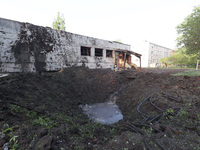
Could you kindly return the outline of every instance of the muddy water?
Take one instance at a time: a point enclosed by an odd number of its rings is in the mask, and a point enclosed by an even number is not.
[[[3,77],[5,77],[9,75],[10,74],[1,74],[0,72],[0,78]]]
[[[118,121],[123,119],[123,116],[120,110],[116,104],[112,102],[107,102],[103,103],[99,103],[88,105],[80,105],[84,113],[85,114],[90,118],[96,122],[98,122],[104,124],[112,124],[118,122]]]

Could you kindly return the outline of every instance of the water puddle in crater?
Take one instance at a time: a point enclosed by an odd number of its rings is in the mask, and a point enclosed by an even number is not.
[[[105,102],[103,103],[97,103],[89,105],[80,105],[84,113],[85,114],[90,118],[96,122],[98,122],[104,124],[112,124],[118,122],[118,121],[123,119],[123,115],[122,115],[121,111],[115,103],[111,102]]]
[[[9,75],[10,74],[1,74],[0,72],[0,78],[3,77],[5,77]]]

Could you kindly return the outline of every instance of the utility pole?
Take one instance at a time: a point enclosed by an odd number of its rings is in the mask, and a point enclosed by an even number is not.
[[[200,51],[199,51],[197,60],[196,69],[197,70],[198,70],[199,62],[200,55]]]

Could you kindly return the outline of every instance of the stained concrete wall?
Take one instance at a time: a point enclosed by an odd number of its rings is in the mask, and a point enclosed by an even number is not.
[[[99,39],[80,35],[62,31],[54,30],[48,27],[42,27],[27,23],[23,23],[5,19],[0,18],[0,72],[25,72],[48,71],[56,71],[69,66],[76,65],[80,66],[84,64],[86,66],[90,68],[109,68],[113,67],[114,63],[114,58],[105,57],[106,49],[113,50],[113,57],[114,55],[114,51],[118,49],[123,50],[130,50],[130,45],[109,41]],[[81,56],[81,46],[91,47],[91,56]],[[94,56],[94,48],[103,48],[103,57],[98,57]]]

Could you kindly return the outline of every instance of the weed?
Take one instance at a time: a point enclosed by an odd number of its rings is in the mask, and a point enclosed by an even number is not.
[[[111,129],[110,130],[110,134],[112,134],[112,136],[115,132],[115,129],[113,128]]]
[[[151,136],[153,132],[153,128],[151,127],[146,130],[146,131],[149,136]]]
[[[8,135],[10,138],[13,134],[14,127],[15,128],[17,127],[15,126],[11,127],[7,124],[4,124],[2,131],[3,133]]]
[[[88,138],[93,138],[94,136],[94,134],[95,126],[90,126],[89,124],[85,124],[87,125],[81,126],[76,127],[78,128],[81,134],[81,136],[83,139],[87,137]]]
[[[10,107],[11,111],[18,113],[22,113],[23,111],[23,109],[19,106],[11,104],[10,103]]]
[[[152,137],[151,136],[153,132],[153,128],[152,127],[145,129],[147,128],[143,127],[142,130],[146,132],[148,136],[148,137]]]
[[[13,136],[12,139],[11,137],[9,141],[10,145],[9,146],[10,150],[15,150],[19,147],[18,140],[16,138],[19,136]]]
[[[74,148],[75,150],[79,150],[79,146],[75,146]]]
[[[187,107],[189,107],[193,104],[189,103],[186,103],[185,106]]]
[[[149,143],[150,145],[154,145],[154,144],[151,140]]]
[[[26,114],[24,115],[30,118],[34,118],[38,115],[37,114],[35,111],[26,109],[27,108],[23,108],[19,106],[10,104],[10,107],[11,111],[15,112],[16,113],[21,113]]]
[[[174,113],[174,110],[172,109],[167,109],[167,111],[165,113],[166,115],[170,113]]]
[[[180,116],[184,117],[188,117],[189,115],[189,113],[187,111],[183,110],[182,111],[180,114]]]
[[[106,137],[104,137],[104,142],[108,140],[108,138]]]
[[[52,128],[53,127],[57,126],[57,123],[51,120],[51,119],[47,117],[43,118],[45,117],[39,117],[39,118],[34,120],[33,123],[37,124],[38,125],[42,126],[48,129]]]
[[[2,131],[6,136],[8,136],[9,139],[10,137],[9,142],[9,146],[10,150],[16,150],[18,148],[19,144],[18,145],[18,140],[16,138],[19,136],[13,136],[13,131],[15,127],[16,129],[16,126],[11,127],[7,124],[4,124]]]
[[[175,76],[200,76],[200,71],[193,71],[195,70],[192,71],[182,72],[174,74],[171,75]]]
[[[2,132],[5,133],[12,132],[14,130],[11,128],[5,128],[7,129],[2,129]]]
[[[31,118],[35,118],[37,115],[37,113],[33,111],[26,111],[26,113],[25,113],[27,117]]]
[[[165,113],[165,117],[168,121],[168,119],[171,120],[173,119],[175,114],[174,115],[174,110],[172,109],[167,109],[167,111]]]

